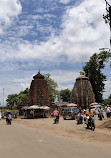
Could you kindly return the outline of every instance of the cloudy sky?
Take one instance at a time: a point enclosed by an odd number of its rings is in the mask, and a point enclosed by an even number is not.
[[[3,105],[3,91],[4,93],[4,101],[9,94],[19,93],[22,89],[23,90],[27,87],[29,87],[32,79],[32,76],[37,73],[40,68],[42,74],[50,73],[52,78],[57,82],[59,86],[58,89],[63,89],[67,88],[72,89],[76,78],[79,76],[79,72],[82,71],[82,68],[89,59],[92,54],[96,52],[99,53],[101,48],[109,48],[109,43],[110,33],[108,24],[106,25],[102,16],[106,13],[105,9],[106,5],[104,0],[38,0],[0,0],[0,101]],[[104,72],[107,77],[106,87],[104,97],[107,97],[111,92],[111,80],[110,76],[111,70],[108,63],[104,71]],[[111,0],[107,1],[111,4]]]

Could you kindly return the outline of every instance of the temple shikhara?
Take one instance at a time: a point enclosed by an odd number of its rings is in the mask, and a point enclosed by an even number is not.
[[[76,81],[73,88],[71,96],[71,102],[77,104],[79,107],[86,108],[92,103],[95,102],[95,96],[93,92],[92,86],[88,78],[88,77],[85,76],[83,72],[80,72],[80,75],[77,79],[76,77]]]
[[[19,110],[24,106],[41,105],[39,106],[49,106],[49,97],[48,86],[47,81],[46,81],[44,76],[42,74],[41,76],[40,70],[37,72],[39,73],[34,76],[33,75],[33,79],[30,86],[28,97],[24,100],[23,101],[18,107]]]

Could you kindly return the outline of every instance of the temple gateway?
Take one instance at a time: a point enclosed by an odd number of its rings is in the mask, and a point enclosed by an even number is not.
[[[78,106],[86,109],[91,103],[95,102],[95,96],[93,92],[92,86],[88,78],[88,77],[85,76],[83,72],[80,72],[80,75],[77,79],[76,77],[76,81],[73,88],[71,96],[71,102],[77,104]]]

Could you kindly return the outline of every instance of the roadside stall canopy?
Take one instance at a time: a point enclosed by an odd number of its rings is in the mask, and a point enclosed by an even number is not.
[[[27,108],[30,109],[36,110],[37,109],[48,110],[51,108],[47,106],[34,105],[31,106]]]
[[[33,106],[28,107],[28,109],[34,109],[32,110],[39,109],[40,109],[40,106],[36,105],[31,105]]]
[[[77,104],[71,103],[66,106],[68,107],[77,107]]]
[[[95,103],[91,103],[90,106],[98,105],[98,103],[94,102]]]
[[[47,106],[33,105],[29,107],[28,106],[27,113],[28,111],[27,118],[32,118],[39,117],[43,116],[41,117],[45,117],[45,111],[49,110],[51,108]]]
[[[51,108],[47,106],[40,106],[40,109],[47,110],[49,110]]]
[[[27,110],[29,106],[25,106],[21,108],[23,109],[21,110]]]

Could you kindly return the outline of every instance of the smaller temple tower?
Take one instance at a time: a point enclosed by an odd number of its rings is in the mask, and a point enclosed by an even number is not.
[[[83,72],[80,72],[80,76],[77,78],[72,91],[71,98],[71,102],[72,102],[78,105],[78,106],[86,109],[92,102],[95,102],[95,96],[93,92],[92,86],[88,78],[88,77],[85,76]]]

